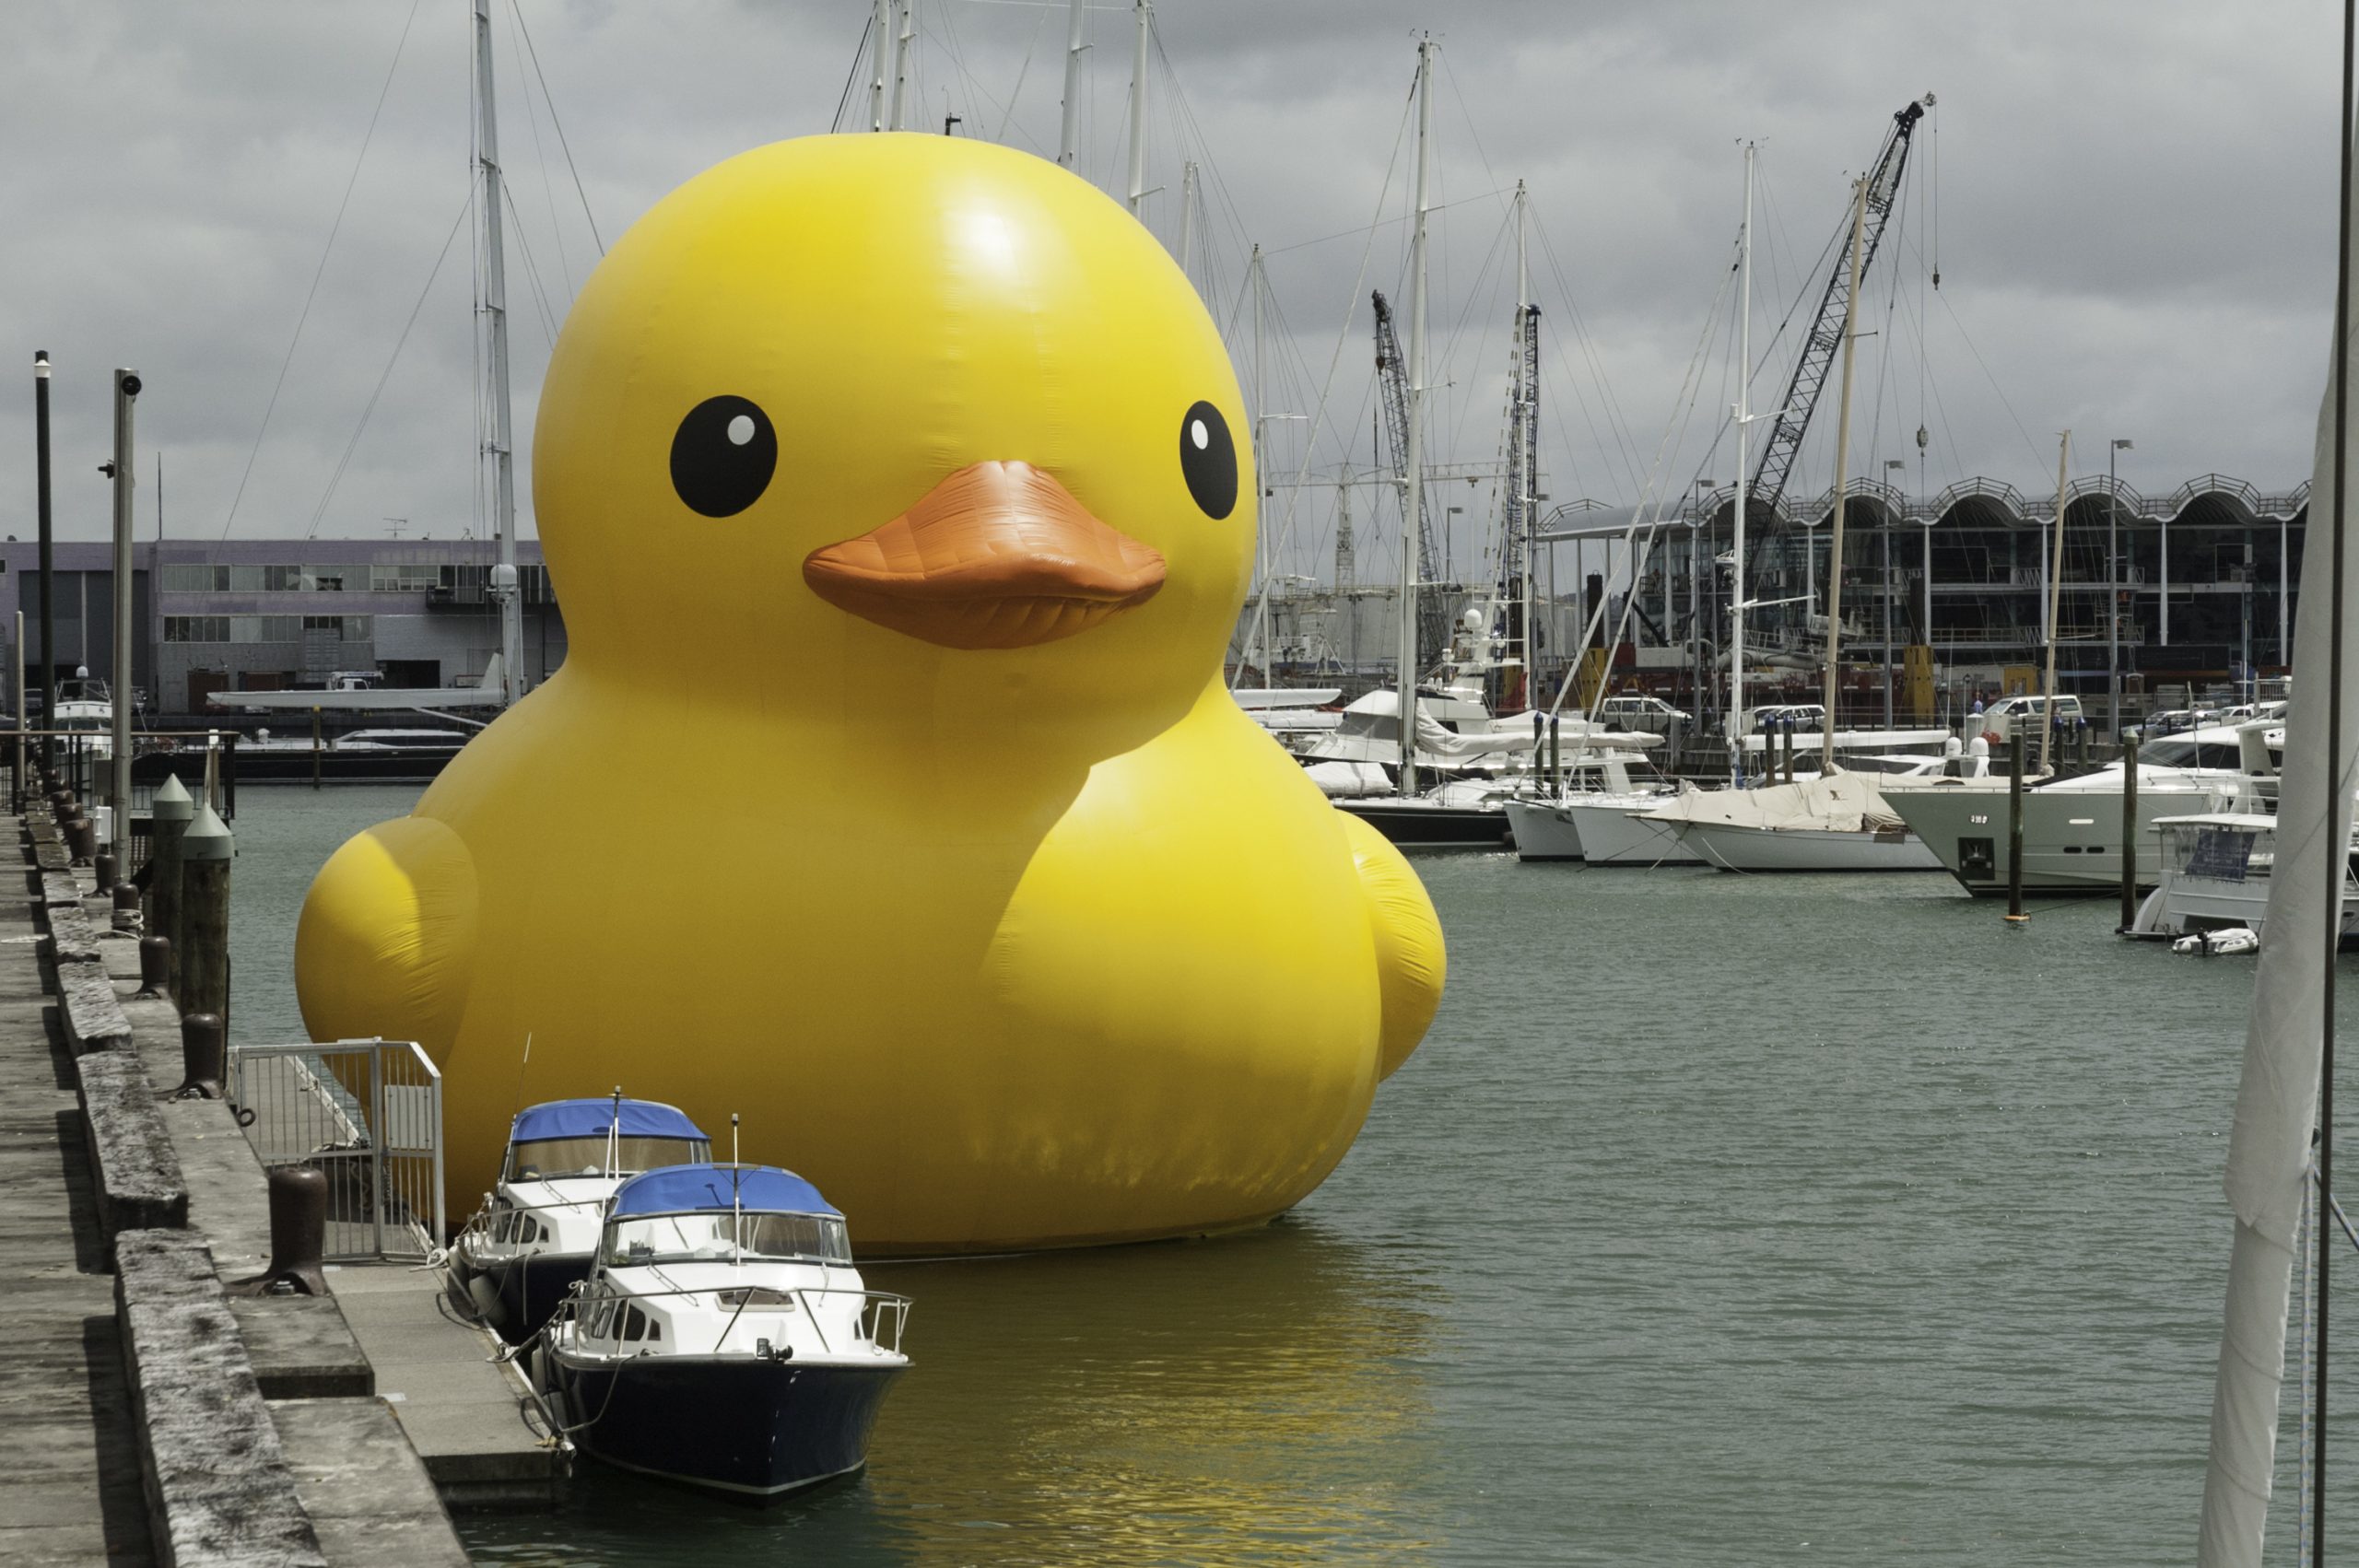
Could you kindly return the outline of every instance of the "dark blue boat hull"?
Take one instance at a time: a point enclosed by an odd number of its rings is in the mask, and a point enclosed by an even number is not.
[[[590,1255],[540,1255],[481,1270],[478,1276],[492,1282],[498,1304],[490,1316],[493,1326],[510,1343],[522,1343],[538,1331],[577,1285],[587,1277],[592,1259]]]
[[[646,1355],[618,1363],[583,1365],[555,1357],[553,1370],[569,1404],[576,1444],[596,1457],[627,1469],[747,1496],[775,1497],[855,1472],[864,1465],[867,1443],[885,1394],[904,1365],[813,1365],[744,1357],[700,1358]]]

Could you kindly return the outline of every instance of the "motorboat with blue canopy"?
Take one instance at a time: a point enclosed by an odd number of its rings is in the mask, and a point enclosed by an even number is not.
[[[469,1299],[491,1326],[516,1343],[528,1340],[588,1274],[607,1203],[617,1188],[639,1173],[710,1159],[710,1141],[687,1114],[665,1103],[623,1097],[618,1091],[607,1096],[551,1101],[529,1106],[514,1116],[498,1184],[452,1249],[452,1270]]]
[[[844,1217],[808,1180],[775,1166],[699,1164],[646,1172],[622,1182],[609,1203],[593,1266],[582,1290],[557,1313],[531,1364],[581,1447],[596,1457],[632,1469],[753,1497],[775,1497],[858,1471],[865,1465],[868,1441],[886,1388],[910,1363],[899,1349],[909,1299],[867,1290],[852,1260]]]

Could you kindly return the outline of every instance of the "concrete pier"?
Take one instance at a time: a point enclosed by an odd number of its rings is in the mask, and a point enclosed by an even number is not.
[[[137,934],[110,931],[110,907],[72,867],[45,811],[0,820],[0,833],[23,836],[31,864],[23,879],[0,879],[0,1282],[16,1330],[0,1342],[0,1561],[203,1564],[464,1563],[444,1502],[549,1502],[564,1473],[565,1451],[542,1428],[518,1373],[493,1361],[497,1340],[441,1305],[438,1274],[398,1266],[350,1267],[333,1275],[326,1297],[255,1294],[238,1286],[265,1272],[271,1246],[263,1168],[228,1103],[170,1097],[182,1077],[178,1014],[170,1001],[137,999]]]

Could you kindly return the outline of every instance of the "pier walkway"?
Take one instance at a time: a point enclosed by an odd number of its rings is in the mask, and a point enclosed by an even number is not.
[[[56,1005],[47,994],[35,940],[31,895],[22,878],[0,877],[0,1293],[8,1304],[8,1332],[0,1338],[0,1562],[139,1564],[155,1562],[141,1490],[140,1466],[111,1280],[82,1135],[74,1067],[57,1028]],[[0,843],[16,839],[18,821],[0,816]]]
[[[0,814],[0,844],[22,837],[32,862],[22,877],[0,877],[0,1296],[9,1303],[11,1332],[0,1345],[0,1562],[249,1564],[298,1568],[349,1563],[464,1564],[444,1503],[550,1503],[567,1457],[534,1426],[516,1372],[491,1361],[492,1337],[442,1305],[437,1275],[396,1265],[345,1268],[323,1297],[254,1293],[272,1253],[264,1171],[229,1104],[173,1094],[183,1075],[179,1014],[169,1000],[137,997],[135,933],[110,932],[111,901],[93,897],[89,873],[72,870],[43,806],[21,819]]]

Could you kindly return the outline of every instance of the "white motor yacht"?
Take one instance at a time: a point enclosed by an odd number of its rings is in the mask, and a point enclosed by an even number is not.
[[[2273,803],[2276,771],[2284,743],[2281,719],[2265,718],[2236,726],[2212,726],[2148,742],[2139,752],[2137,787],[2139,885],[2153,884],[2161,855],[2160,822],[2165,818]],[[2033,894],[2087,894],[2120,885],[2126,762],[2118,760],[2086,775],[2025,783],[2022,887]],[[1886,802],[1968,893],[2002,897],[2008,893],[2009,779],[2001,774],[1977,779],[1902,779],[1884,782]]]
[[[486,1321],[513,1342],[528,1340],[588,1274],[608,1199],[627,1177],[648,1169],[709,1159],[710,1140],[687,1117],[671,1106],[616,1095],[604,1098],[563,1100],[534,1106],[515,1116],[498,1183],[453,1244],[451,1258],[454,1275]]]
[[[804,1179],[771,1166],[704,1164],[649,1171],[620,1185],[609,1204],[593,1268],[581,1292],[555,1320],[534,1365],[581,1447],[610,1464],[761,1500],[859,1471],[884,1394],[910,1363],[899,1349],[909,1298],[867,1291],[853,1262],[843,1217]]]

